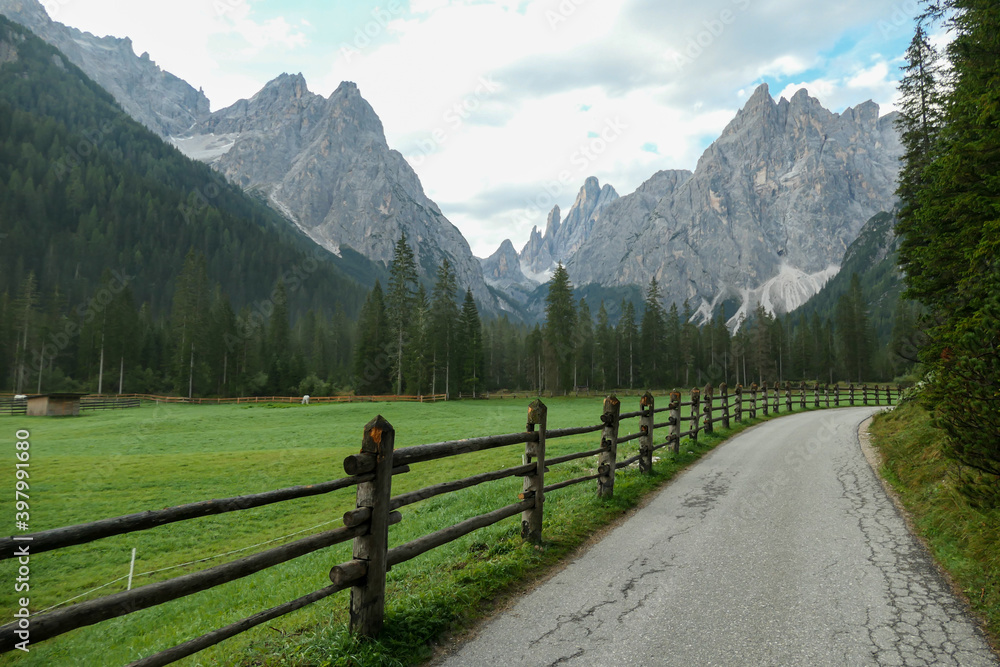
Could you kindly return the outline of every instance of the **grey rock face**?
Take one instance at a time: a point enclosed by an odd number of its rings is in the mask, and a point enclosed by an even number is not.
[[[537,287],[538,283],[526,277],[522,271],[518,255],[511,242],[508,238],[501,245],[495,253],[488,258],[480,260],[483,270],[484,278],[489,285],[498,289],[519,303],[524,303],[527,299],[529,294]]]
[[[42,39],[56,47],[74,64],[111,94],[127,114],[163,137],[184,132],[195,123],[208,117],[210,110],[209,101],[205,95],[177,77],[160,69],[146,54],[137,57],[128,38],[120,39],[109,36],[100,38],[51,20],[38,0],[0,0],[0,13],[28,28]]]
[[[644,285],[655,276],[663,289],[667,303],[687,300],[707,313],[722,299],[737,297],[751,311],[759,301],[775,312],[786,312],[815,292],[836,269],[848,245],[856,238],[862,225],[878,211],[892,209],[901,147],[893,123],[895,113],[880,118],[877,105],[869,101],[838,114],[830,113],[802,89],[789,100],[773,101],[765,84],[759,87],[716,142],[706,150],[690,178],[663,181],[664,172],[601,213],[589,238],[566,265],[575,284]]]
[[[589,176],[565,218],[561,219],[561,212],[558,206],[554,207],[548,217],[544,237],[535,227],[520,255],[522,269],[532,278],[543,280],[554,268],[558,262],[566,262],[583,244],[591,235],[597,215],[607,206],[619,198],[618,194],[609,183],[601,187],[597,178]]]
[[[309,91],[303,76],[282,74],[249,99],[217,112],[181,137],[171,139],[186,154],[208,162],[243,188],[258,191],[317,242],[335,252],[345,245],[375,261],[390,263],[395,244],[404,232],[415,254],[419,272],[430,280],[443,259],[448,259],[455,272],[460,288],[471,287],[475,297],[488,312],[498,307],[484,280],[481,267],[461,233],[425,194],[416,174],[399,153],[388,148],[381,121],[353,83],[343,82],[328,99]]]

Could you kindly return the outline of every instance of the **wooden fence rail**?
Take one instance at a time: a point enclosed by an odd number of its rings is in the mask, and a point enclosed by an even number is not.
[[[353,559],[330,568],[330,585],[131,664],[146,667],[170,664],[256,626],[350,588],[350,630],[372,638],[380,632],[384,620],[386,577],[388,569],[472,532],[520,514],[523,540],[541,542],[545,494],[582,483],[597,481],[596,492],[601,497],[613,496],[616,471],[637,463],[642,474],[653,473],[653,452],[669,446],[676,456],[683,437],[696,444],[700,432],[713,433],[718,422],[725,430],[758,414],[780,413],[781,386],[764,383],[745,389],[738,384],[731,394],[726,384],[693,389],[685,402],[678,391],[670,392],[666,405],[657,408],[655,399],[649,391],[640,397],[638,412],[621,413],[621,404],[615,396],[606,397],[598,425],[548,430],[547,407],[538,399],[529,404],[526,431],[442,442],[394,449],[395,428],[379,415],[363,428],[361,451],[344,459],[346,477],[322,483],[292,487],[263,493],[205,501],[117,517],[25,535],[0,539],[0,559],[16,558],[26,543],[34,554],[204,516],[244,510],[278,502],[356,487],[355,509],[344,514],[344,526],[213,567],[29,617],[31,642],[35,643],[101,621],[125,615],[239,579],[327,547],[353,539]],[[518,501],[396,546],[389,546],[388,527],[403,520],[399,509],[425,499],[512,477],[524,478]],[[408,473],[411,466],[451,456],[524,444],[523,465],[473,475],[393,496],[392,476]],[[891,387],[849,388],[785,384],[785,410],[792,411],[795,394],[802,409],[811,396],[813,408],[830,405],[831,392],[836,407],[844,394],[849,405],[893,403]],[[547,459],[546,446],[550,440],[601,431],[600,446]],[[546,485],[546,475],[556,466],[596,456],[596,473]],[[0,653],[13,650],[23,631],[17,621],[0,627]],[[618,461],[618,445],[639,438],[638,453]],[[620,423],[638,418],[637,432],[619,437]],[[655,433],[661,429],[669,430],[665,440],[656,444]],[[655,423],[655,414],[668,413],[666,421]]]

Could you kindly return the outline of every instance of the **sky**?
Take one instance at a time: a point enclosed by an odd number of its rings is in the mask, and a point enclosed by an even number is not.
[[[534,225],[543,228],[549,211],[558,204],[565,215],[586,178],[593,175],[625,196],[660,169],[695,169],[698,159],[759,85],[765,82],[776,101],[803,88],[835,113],[870,99],[886,114],[894,108],[902,58],[913,32],[917,0],[682,0],[384,0],[374,3],[339,0],[174,0],[170,3],[109,0],[41,0],[53,19],[100,36],[131,37],[136,54],[147,52],[158,65],[206,92],[214,111],[251,96],[280,73],[303,73],[312,91],[328,97],[341,81],[353,81],[381,118],[390,147],[400,151],[416,171],[427,194],[465,235],[477,256],[487,257],[508,237],[519,252]]]

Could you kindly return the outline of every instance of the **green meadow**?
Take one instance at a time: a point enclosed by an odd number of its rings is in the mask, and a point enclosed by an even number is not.
[[[343,458],[359,450],[364,425],[379,413],[396,427],[396,448],[445,440],[522,431],[525,427],[528,399],[433,403],[367,403],[297,406],[265,404],[212,406],[144,405],[140,409],[87,413],[78,418],[0,417],[0,447],[9,447],[7,473],[0,472],[0,491],[5,499],[14,497],[14,436],[19,428],[30,430],[30,530],[36,531],[207,499],[249,494],[344,477]],[[590,535],[636,505],[642,497],[727,436],[732,431],[684,444],[677,461],[663,448],[653,476],[641,476],[635,468],[619,471],[613,500],[597,500],[594,481],[547,494],[542,548],[522,544],[516,517],[477,532],[394,568],[388,576],[386,630],[378,642],[358,641],[347,633],[349,591],[344,591],[178,663],[185,665],[408,665],[427,660],[440,636],[460,631],[584,542]],[[31,612],[125,590],[132,550],[136,550],[134,587],[243,557],[341,524],[342,513],[354,507],[354,488],[326,495],[177,523],[31,557]],[[350,558],[350,543],[320,551],[223,586],[32,645],[30,653],[14,652],[0,656],[3,665],[122,665],[328,585],[329,568]],[[403,522],[390,528],[390,544],[400,544],[469,517],[516,502],[522,480],[513,478],[434,498],[403,508]],[[411,472],[393,477],[393,494],[521,463],[523,444],[411,466]],[[549,429],[600,423],[601,398],[547,398]],[[600,433],[549,440],[548,457],[598,448]],[[596,461],[590,458],[555,467],[546,476],[546,484],[593,473]],[[15,609],[14,585],[3,585],[0,603],[5,610]],[[0,581],[14,582],[16,563],[0,561]],[[638,397],[622,398],[622,412],[638,411]],[[637,452],[637,439],[620,447],[620,460]],[[621,435],[636,432],[638,419],[622,422]],[[14,503],[7,502],[10,530],[14,533]],[[667,434],[657,430],[657,443]]]

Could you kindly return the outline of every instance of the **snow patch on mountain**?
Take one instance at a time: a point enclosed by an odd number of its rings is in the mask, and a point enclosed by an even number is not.
[[[828,281],[839,273],[840,267],[832,264],[821,271],[809,274],[795,267],[783,264],[777,275],[765,282],[759,288],[741,290],[741,305],[738,311],[726,322],[731,331],[737,331],[751,312],[761,305],[767,313],[772,315],[789,313],[802,305],[810,298],[819,292]]]
[[[211,163],[227,153],[232,149],[240,135],[236,133],[227,133],[219,135],[211,133],[203,135],[187,136],[168,136],[168,141],[190,159]]]

